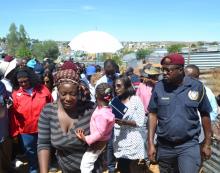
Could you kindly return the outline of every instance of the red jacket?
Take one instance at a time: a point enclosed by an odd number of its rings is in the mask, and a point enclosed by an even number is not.
[[[37,87],[33,88],[33,90],[32,95],[29,94],[21,88],[15,91],[13,91],[12,95],[13,101],[13,105],[11,117],[11,126],[10,130],[12,136],[15,136],[19,134],[25,134],[36,133],[38,130],[38,121],[41,111],[45,105],[47,103],[48,103],[52,102],[52,98],[51,94],[47,88],[43,85],[38,85]]]

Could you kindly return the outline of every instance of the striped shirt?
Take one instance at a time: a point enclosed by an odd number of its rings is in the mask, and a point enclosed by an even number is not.
[[[38,152],[43,149],[49,150],[51,145],[56,148],[57,152],[57,156],[58,162],[63,172],[64,173],[80,173],[80,165],[82,157],[87,148],[87,145],[76,137],[75,132],[76,128],[81,128],[85,130],[85,135],[89,135],[89,124],[92,113],[94,110],[94,105],[89,105],[78,119],[78,120],[73,128],[72,127],[67,135],[62,130],[59,121],[57,112],[58,108],[57,103],[50,103],[45,106],[41,113],[38,125]]]

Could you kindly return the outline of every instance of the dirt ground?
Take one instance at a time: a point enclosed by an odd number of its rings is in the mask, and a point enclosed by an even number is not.
[[[25,165],[21,167],[21,168],[16,171],[16,173],[28,173],[28,166],[26,163]],[[160,173],[159,170],[158,165],[151,165],[150,168],[151,172],[148,173]],[[61,171],[57,171],[59,172],[55,172],[58,173],[63,173]],[[108,171],[104,171],[103,173],[108,173]],[[48,172],[51,173],[53,172]]]

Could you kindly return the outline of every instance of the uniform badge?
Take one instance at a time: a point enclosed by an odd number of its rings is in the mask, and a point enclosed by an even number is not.
[[[190,90],[188,93],[188,97],[191,98],[189,99],[194,101],[198,100],[199,96],[199,92],[198,91],[194,91]]]

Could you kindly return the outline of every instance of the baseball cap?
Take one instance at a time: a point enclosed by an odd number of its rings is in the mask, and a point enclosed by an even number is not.
[[[88,76],[92,75],[96,73],[96,69],[95,66],[91,65],[89,65],[86,69],[86,75]]]
[[[37,63],[34,67],[34,72],[38,74],[43,74],[44,70],[43,66],[39,63]]]
[[[37,63],[35,59],[32,59],[28,61],[27,64],[28,67],[34,69],[34,68],[36,64]]]

